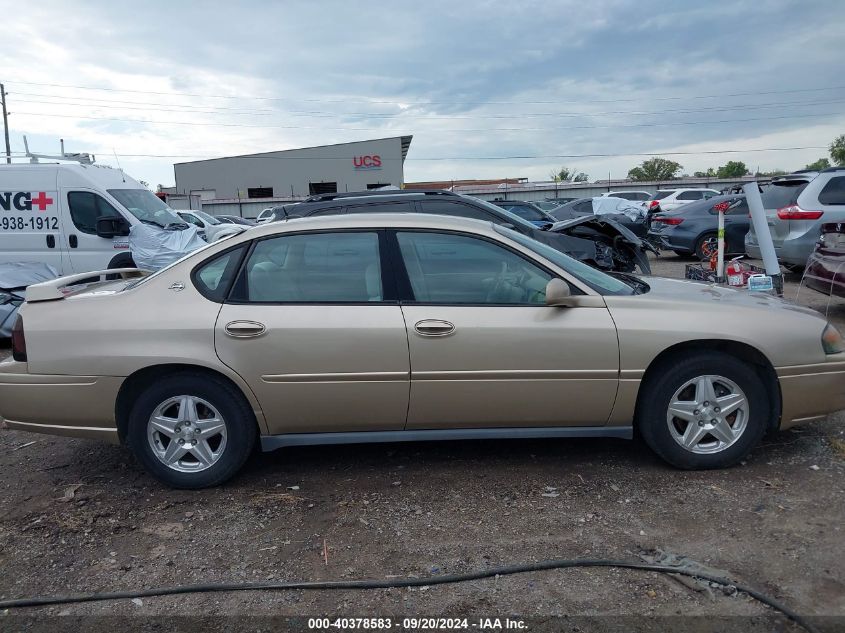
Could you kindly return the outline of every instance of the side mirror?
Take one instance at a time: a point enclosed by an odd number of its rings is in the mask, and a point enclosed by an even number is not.
[[[104,216],[97,219],[96,226],[96,232],[99,237],[108,238],[112,238],[116,236],[125,236],[129,235],[130,227],[126,219],[121,216]]]
[[[554,278],[547,283],[546,290],[546,305],[556,307],[568,307],[572,305],[571,299],[572,295],[569,284],[558,278]]]

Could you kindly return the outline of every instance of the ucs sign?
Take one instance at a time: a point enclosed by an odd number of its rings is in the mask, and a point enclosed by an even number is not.
[[[361,156],[357,156],[353,157],[354,169],[381,169],[382,163],[379,155],[365,155]]]

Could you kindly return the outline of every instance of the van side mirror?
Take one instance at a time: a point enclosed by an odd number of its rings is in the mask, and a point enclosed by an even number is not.
[[[568,283],[558,278],[554,278],[547,283],[546,290],[546,305],[556,307],[568,307],[572,305],[571,299],[572,295],[570,287]]]
[[[97,219],[96,226],[96,232],[99,237],[108,238],[112,238],[116,236],[128,236],[130,231],[130,226],[126,219],[118,215],[113,216],[104,216]]]

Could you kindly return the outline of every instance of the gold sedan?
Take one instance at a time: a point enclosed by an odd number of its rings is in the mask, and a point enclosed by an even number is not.
[[[206,247],[154,274],[131,270],[76,275],[29,287],[13,337],[13,359],[0,364],[0,412],[9,428],[124,442],[153,475],[174,487],[197,488],[219,484],[237,473],[258,441],[264,450],[307,444],[498,438],[631,437],[636,432],[666,461],[680,468],[721,468],[741,461],[764,434],[845,408],[845,349],[839,333],[816,312],[773,297],[678,280],[605,274],[506,228],[474,220],[409,214],[315,217],[265,225]]]

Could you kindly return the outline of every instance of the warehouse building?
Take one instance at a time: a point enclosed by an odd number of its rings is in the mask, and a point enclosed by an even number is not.
[[[409,135],[313,147],[243,155],[174,164],[175,186],[165,192],[175,200],[181,197],[201,201],[203,210],[213,213],[232,213],[253,218],[261,208],[282,202],[301,199],[311,194],[366,190],[388,186],[402,187],[404,183],[404,163],[413,137]]]

